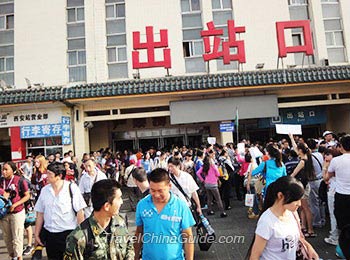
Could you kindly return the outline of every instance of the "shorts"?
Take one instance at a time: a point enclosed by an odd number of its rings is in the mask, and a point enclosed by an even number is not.
[[[308,183],[305,188],[303,197],[301,198],[304,199],[309,199],[311,189],[309,183]]]

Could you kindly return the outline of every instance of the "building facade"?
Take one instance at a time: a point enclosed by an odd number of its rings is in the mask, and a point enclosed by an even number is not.
[[[232,141],[236,133],[220,131],[220,124],[232,122],[239,111],[239,137],[262,140],[275,135],[274,123],[302,124],[304,135],[316,136],[326,129],[338,132],[350,132],[350,12],[350,2],[346,0],[272,0],[268,1],[218,0],[169,0],[165,1],[109,0],[102,1],[90,0],[15,0],[0,0],[0,77],[1,81],[0,106],[1,121],[0,138],[3,159],[21,159],[29,152],[46,154],[56,150],[65,151],[74,149],[77,155],[106,146],[119,150],[153,146],[164,147],[187,144],[196,147],[212,135],[220,142]],[[306,51],[281,55],[281,45],[277,37],[277,24],[305,21],[309,24],[312,53]],[[303,27],[287,27],[283,31],[284,46],[308,46],[308,38]],[[38,119],[38,115],[45,115],[46,119]]]

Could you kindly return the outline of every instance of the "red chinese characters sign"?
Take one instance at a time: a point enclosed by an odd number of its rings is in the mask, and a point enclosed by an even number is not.
[[[228,40],[221,43],[222,40],[219,36],[223,36],[223,29],[216,29],[213,22],[208,22],[207,24],[208,30],[201,31],[201,37],[203,38],[205,54],[203,56],[204,61],[207,61],[220,58],[223,58],[223,64],[230,64],[231,61],[237,61],[240,63],[246,63],[245,55],[244,40],[236,40],[236,33],[241,33],[245,32],[245,27],[235,27],[234,20],[228,20]],[[210,36],[214,36],[214,41],[213,48],[211,51],[210,40]],[[236,48],[236,53],[231,55],[230,48]],[[219,51],[220,45],[221,44],[221,51]]]
[[[230,64],[231,61],[237,61],[240,63],[246,63],[245,45],[243,40],[237,40],[236,34],[245,33],[245,27],[243,26],[235,27],[235,23],[234,20],[227,20],[228,40],[223,40],[224,33],[223,29],[217,29],[212,21],[207,23],[208,30],[201,30],[201,37],[203,38],[204,52],[203,57],[204,61],[209,61],[215,59],[223,59],[223,64]],[[160,41],[156,42],[154,38],[153,26],[146,26],[146,42],[141,42],[139,31],[133,32],[133,50],[132,55],[133,69],[149,68],[158,67],[163,67],[167,69],[171,68],[171,61],[170,48],[168,48],[168,31],[165,29],[160,30]],[[302,52],[308,55],[313,55],[313,48],[310,24],[310,20],[300,20],[296,21],[290,21],[276,22],[276,27],[278,50],[278,57],[282,58],[286,57],[288,53],[295,53]],[[292,29],[295,28],[302,28],[303,34],[304,44],[296,46],[287,46],[285,38],[285,29]],[[163,50],[163,60],[156,61],[155,56],[155,49],[162,48]],[[140,62],[140,55],[139,50],[147,50],[147,62]],[[210,37],[213,37],[213,47],[210,43]],[[230,49],[235,49],[235,53],[231,53]]]
[[[156,43],[154,39],[153,26],[146,26],[146,42],[141,44],[140,37],[140,32],[133,32],[133,47],[134,51],[132,53],[133,69],[147,68],[156,67],[163,67],[167,69],[171,68],[171,61],[170,50],[168,47],[168,39],[167,30],[160,30],[160,41]],[[155,61],[155,48],[163,48],[163,61]],[[147,62],[140,62],[139,51],[137,51],[144,48],[147,52]]]
[[[294,21],[276,22],[276,27],[278,47],[279,53],[278,52],[278,57],[282,58],[287,56],[287,53],[294,53],[303,52],[307,55],[313,55],[312,34],[311,36],[310,21],[308,20],[297,20],[299,21]],[[296,28],[302,28],[303,31],[304,45],[292,46],[286,46],[284,30],[287,29],[293,29]]]

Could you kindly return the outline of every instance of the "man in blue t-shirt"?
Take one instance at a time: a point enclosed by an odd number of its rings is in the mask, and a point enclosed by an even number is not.
[[[142,248],[142,260],[153,260],[180,259],[193,260],[194,256],[194,248],[192,231],[191,227],[195,224],[193,217],[189,208],[186,203],[170,192],[171,183],[168,173],[165,169],[158,168],[149,173],[150,189],[150,195],[147,196],[138,203],[136,211],[136,237],[138,238],[134,245],[135,251],[135,259],[139,259],[141,246]]]

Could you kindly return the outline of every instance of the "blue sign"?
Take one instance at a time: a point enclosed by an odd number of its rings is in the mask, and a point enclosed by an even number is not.
[[[40,138],[42,138],[60,136],[62,137],[62,144],[66,145],[71,144],[70,122],[70,117],[62,117],[62,119],[61,124],[49,124],[35,125],[21,126],[20,129],[20,135],[21,139]]]
[[[71,139],[70,122],[70,117],[67,117],[63,116],[62,119],[62,143],[63,145],[67,145],[71,144]]]
[[[326,109],[323,107],[306,107],[302,108],[295,108],[279,109],[279,116],[271,118],[263,118],[258,120],[258,128],[270,128],[275,126],[275,124],[290,124],[309,125],[324,124],[327,120]]]
[[[234,124],[233,122],[230,122],[226,123],[220,123],[220,132],[234,132]]]

